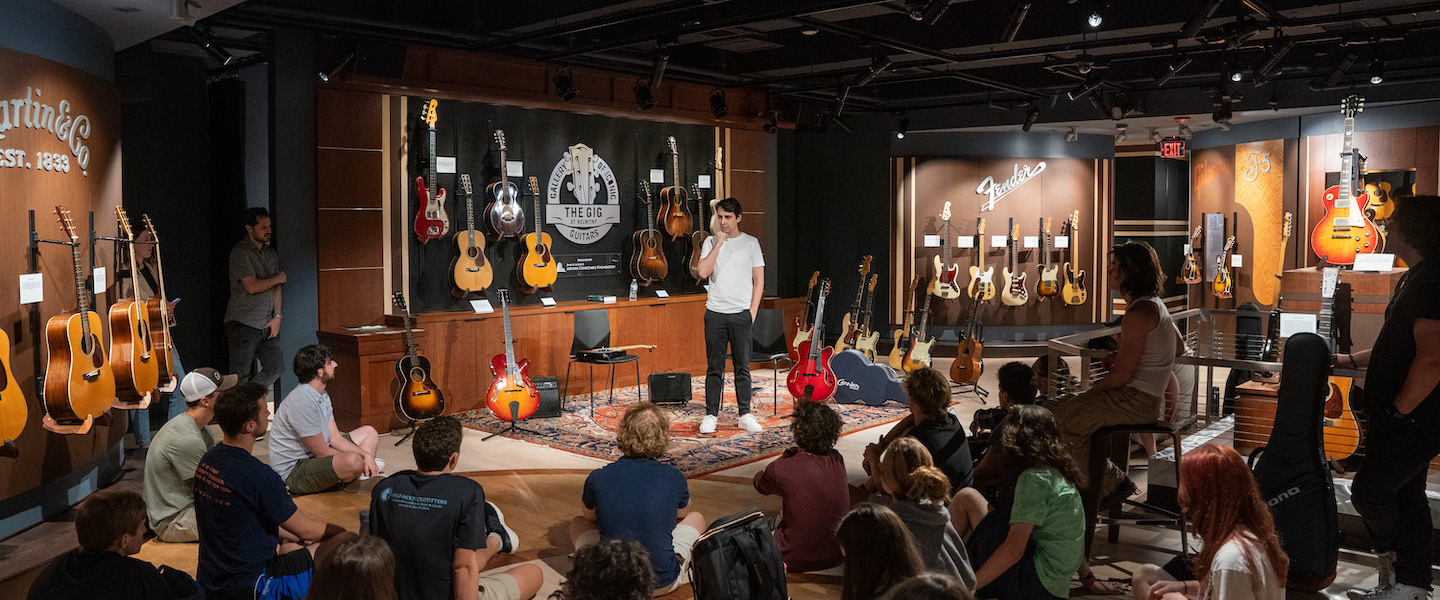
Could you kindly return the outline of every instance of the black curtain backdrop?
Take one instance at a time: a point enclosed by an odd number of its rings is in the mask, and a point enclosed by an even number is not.
[[[627,296],[631,275],[628,266],[633,246],[631,234],[646,227],[646,211],[641,180],[648,181],[650,169],[664,169],[665,184],[648,184],[657,220],[662,188],[675,183],[667,137],[676,137],[681,180],[688,191],[701,174],[713,177],[714,129],[709,127],[442,100],[437,107],[436,142],[438,156],[456,158],[456,173],[438,173],[439,185],[447,190],[446,207],[451,223],[451,238],[421,243],[408,226],[411,309],[416,311],[471,310],[469,300],[480,296],[458,297],[451,279],[451,261],[460,254],[452,234],[466,229],[465,198],[460,188],[460,174],[470,174],[474,193],[475,229],[488,232],[486,186],[501,179],[500,153],[493,134],[497,128],[505,132],[507,161],[523,161],[525,176],[509,178],[520,190],[528,233],[534,230],[534,203],[527,180],[531,175],[539,179],[541,216],[559,209],[546,205],[547,188],[554,170],[570,146],[584,143],[610,166],[617,187],[620,221],[592,244],[578,244],[562,236],[553,223],[543,226],[553,241],[552,253],[562,260],[577,255],[594,256],[598,263],[618,255],[619,271],[599,275],[562,272],[551,290],[525,295],[515,277],[515,266],[524,249],[519,238],[486,237],[486,252],[495,276],[487,295],[498,309],[498,289],[508,287],[513,304],[539,304],[541,296],[552,295],[557,300],[581,300],[593,295]],[[411,97],[408,104],[409,145],[406,222],[412,221],[422,202],[415,192],[414,178],[429,170],[429,134],[421,115],[428,98]],[[704,293],[685,268],[691,251],[688,237],[673,241],[663,235],[669,270],[663,284],[640,288],[641,297],[653,296],[656,289],[664,289],[671,295]],[[688,205],[694,224],[700,226],[694,198]],[[562,191],[560,203],[575,204],[574,196]],[[606,191],[602,185],[597,205],[605,201]],[[706,201],[714,196],[711,190],[700,190]]]

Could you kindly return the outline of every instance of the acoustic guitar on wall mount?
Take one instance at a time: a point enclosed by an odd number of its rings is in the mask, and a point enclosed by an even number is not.
[[[855,298],[850,311],[842,316],[842,321],[840,333],[834,346],[835,352],[841,352],[846,349],[853,347],[856,340],[860,311],[862,307],[865,284],[870,271],[870,266],[873,258],[870,254],[862,257],[862,261],[859,271],[860,276]]]
[[[968,288],[968,294],[971,299],[977,302],[986,302],[994,298],[996,292],[993,277],[994,270],[993,266],[985,266],[985,258],[986,248],[984,242],[985,218],[978,218],[975,236],[974,263],[970,268],[970,282]]]
[[[1355,115],[1363,110],[1364,100],[1352,94],[1343,101],[1341,111],[1345,115],[1340,182],[1324,191],[1322,198],[1326,213],[1312,231],[1311,242],[1312,250],[1317,256],[1333,264],[1346,265],[1354,264],[1356,255],[1383,251],[1384,240],[1374,223],[1365,215],[1369,200],[1366,193],[1355,194],[1356,182],[1354,175],[1359,153],[1353,147]]]
[[[452,279],[459,295],[466,293],[483,293],[493,282],[493,269],[485,254],[486,243],[484,234],[476,229],[474,221],[472,181],[468,173],[460,175],[461,191],[466,200],[467,229],[456,234],[455,241],[460,253],[452,261]]]
[[[431,362],[425,357],[420,355],[418,345],[415,341],[411,324],[411,318],[403,293],[397,290],[393,294],[393,302],[396,309],[402,314],[405,333],[405,355],[396,362],[395,369],[396,379],[394,405],[396,413],[404,419],[412,423],[440,416],[444,413],[445,405],[444,395],[433,380]]]
[[[1007,266],[1002,269],[1001,300],[1004,305],[1013,307],[1024,305],[1028,300],[1028,292],[1026,284],[1026,274],[1020,266],[1018,260],[1019,246],[1021,242],[1019,234],[1019,226],[1014,224],[1012,219],[1011,227],[1007,237]]]
[[[61,427],[73,428],[74,433],[83,433],[89,430],[94,418],[101,416],[111,407],[116,395],[116,384],[101,340],[102,324],[100,316],[90,309],[89,296],[79,251],[80,237],[66,207],[56,206],[56,213],[62,228],[71,243],[75,290],[78,298],[78,312],[58,315],[49,319],[46,328],[48,358],[45,379],[46,429]]]
[[[174,323],[174,315],[171,311],[169,298],[165,290],[165,280],[158,233],[148,215],[142,213],[142,219],[151,235],[156,266],[156,277],[158,285],[157,295],[146,302],[149,313],[151,326],[151,345],[159,371],[159,381],[162,385],[167,384],[178,375],[174,366],[175,358],[174,339],[169,330]]]
[[[1062,298],[1066,304],[1072,306],[1084,304],[1088,297],[1085,280],[1086,273],[1078,268],[1078,262],[1075,258],[1075,232],[1078,227],[1079,211],[1077,210],[1072,212],[1068,222],[1067,231],[1068,240],[1067,259],[1063,266],[1065,282],[1062,288]]]
[[[528,287],[528,293],[534,293],[540,289],[552,287],[558,278],[558,266],[551,253],[552,237],[544,231],[540,208],[538,179],[533,176],[528,179],[532,198],[532,210],[535,220],[535,232],[523,235],[523,249],[516,275],[520,282]]]
[[[425,173],[416,178],[416,190],[420,208],[417,212],[414,223],[414,231],[421,242],[444,238],[450,230],[449,217],[445,210],[446,190],[440,187],[438,182],[436,129],[438,101],[432,98],[422,109],[422,120],[428,126],[429,142],[428,164]]]
[[[1060,290],[1058,270],[1060,265],[1051,262],[1052,243],[1051,222],[1050,217],[1043,217],[1040,224],[1041,228],[1041,257],[1039,269],[1040,275],[1035,291],[1041,300],[1058,295]]]
[[[703,283],[703,279],[699,274],[698,266],[702,258],[702,253],[705,240],[709,237],[708,231],[704,228],[706,203],[701,195],[699,187],[692,184],[692,196],[696,201],[699,210],[696,228],[690,234],[690,253],[687,263],[688,272],[691,278],[698,282]]]
[[[490,202],[487,209],[488,221],[493,231],[502,238],[513,238],[521,234],[525,228],[525,219],[522,205],[518,202],[519,188],[509,180],[507,146],[504,131],[498,129],[493,133],[500,155],[500,179],[486,187]]]
[[[1203,226],[1197,226],[1194,230],[1190,237],[1190,250],[1186,255],[1177,282],[1188,285],[1197,284],[1203,282],[1203,273],[1195,256],[1199,250],[1196,245],[1201,235]]]
[[[117,301],[109,310],[111,341],[109,352],[110,365],[115,377],[117,398],[128,404],[136,404],[145,401],[159,384],[159,366],[152,348],[151,329],[148,306],[138,296],[139,286],[134,283],[134,279],[139,276],[138,263],[135,259],[133,244],[134,237],[128,217],[123,208],[116,206],[115,211],[120,230],[126,241],[132,284],[132,295]]]
[[[935,294],[943,299],[950,300],[959,298],[962,294],[961,290],[958,285],[959,266],[951,262],[951,241],[952,237],[950,221],[951,215],[951,202],[947,201],[944,206],[941,215],[943,223],[940,232],[940,239],[941,253],[934,258],[934,265],[936,281],[930,288]]]
[[[814,316],[815,306],[813,298],[814,290],[819,280],[820,271],[815,271],[810,279],[807,289],[806,298],[806,312],[803,317],[795,317],[795,332],[792,338],[790,356],[792,362],[797,362],[801,359],[802,355],[799,349],[802,343],[811,338],[810,322]]]
[[[688,211],[688,204],[687,191],[680,178],[678,159],[678,150],[675,138],[671,136],[666,139],[671,153],[673,185],[661,189],[661,202],[660,219],[663,223],[665,232],[674,240],[689,235],[692,227],[692,219]]]
[[[658,281],[663,281],[668,272],[668,264],[662,248],[662,234],[655,226],[654,212],[648,183],[643,181],[640,184],[644,192],[644,199],[647,215],[647,228],[632,233],[632,246],[631,273],[640,286],[647,286]]]
[[[14,376],[11,367],[11,341],[4,331],[0,329],[0,456],[15,457],[19,454],[14,442],[24,430],[28,417],[28,407],[25,396]]]
[[[835,350],[830,347],[823,347],[823,319],[825,303],[830,290],[830,283],[828,279],[821,282],[817,306],[811,326],[812,337],[801,343],[800,348],[801,358],[795,365],[787,376],[787,389],[794,398],[815,401],[825,401],[834,395],[838,382],[829,364]]]

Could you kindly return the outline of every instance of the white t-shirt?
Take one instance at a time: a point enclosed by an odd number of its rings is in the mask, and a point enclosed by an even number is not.
[[[272,468],[283,478],[287,477],[298,462],[311,457],[301,440],[317,434],[322,435],[326,443],[330,443],[329,423],[333,418],[333,405],[327,392],[318,392],[310,384],[300,384],[285,397],[276,411],[270,429],[269,457]]]
[[[741,231],[739,236],[727,239],[722,247],[709,281],[706,306],[708,310],[724,314],[736,314],[750,309],[753,291],[752,268],[765,266],[760,245],[755,237]],[[706,237],[702,250],[702,259],[708,257],[714,245],[715,237]]]
[[[1279,584],[1277,575],[1256,540],[1248,534],[1233,537],[1219,548],[1213,559],[1208,577],[1208,588],[1199,596],[1204,600],[1235,600],[1239,599],[1270,600],[1285,600],[1285,589]]]

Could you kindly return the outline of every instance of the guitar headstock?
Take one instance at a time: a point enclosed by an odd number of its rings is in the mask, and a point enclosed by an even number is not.
[[[498,149],[503,152],[507,150],[504,131],[497,129],[494,133],[494,138],[496,142]],[[506,170],[506,165],[501,165],[502,173]]]
[[[142,213],[142,220],[145,224],[146,230],[150,232],[152,242],[159,244],[158,234],[151,220],[148,216],[148,213]]]
[[[402,291],[396,290],[392,295],[393,304],[398,311],[403,314],[408,314],[408,310],[405,298]]]
[[[538,197],[540,193],[538,183],[538,177],[534,176],[529,176],[528,181],[532,196]]]
[[[640,186],[644,193],[644,202],[649,205],[652,201],[652,200],[649,182],[642,180],[641,179]]]
[[[913,295],[918,288],[923,278],[919,275],[915,275],[912,279],[910,287],[910,294]]]
[[[1365,100],[1354,93],[1344,99],[1341,103],[1341,112],[1347,118],[1354,118],[1357,113],[1362,112]]]
[[[941,213],[941,219],[948,223],[951,217],[951,206],[952,202],[946,201],[944,205],[943,209]]]
[[[978,218],[977,223],[976,234],[977,238],[984,235],[985,229],[985,218]],[[979,244],[976,245],[979,246]]]
[[[509,296],[508,288],[500,288],[497,292],[499,300],[502,306],[502,308],[506,308],[508,306]]]
[[[1047,235],[1050,234],[1052,221],[1050,217],[1042,217],[1042,233]]]
[[[1293,214],[1287,211],[1284,216],[1282,231],[1282,235],[1287,238],[1291,235],[1293,220]]]
[[[66,207],[62,205],[57,205],[55,211],[57,218],[64,232],[70,239],[72,243],[78,243],[80,238],[74,223],[70,215],[70,210]]]
[[[813,272],[812,276],[809,281],[807,289],[807,297],[808,295],[808,291],[813,291],[818,282],[819,278],[819,270]]]
[[[871,275],[870,278],[867,291],[873,292],[877,284],[878,280],[878,274],[874,275]]]
[[[1227,240],[1224,249],[1224,254],[1229,254],[1233,249],[1236,242],[1236,238],[1233,234]]]
[[[472,182],[469,173],[465,174],[461,174],[460,179],[462,189],[467,196],[473,196]]]
[[[1333,298],[1338,283],[1339,271],[1339,267],[1325,267],[1322,271],[1322,279],[1321,294],[1322,298],[1328,299]]]
[[[134,236],[129,218],[123,207],[116,206],[115,209],[118,224],[119,224],[121,231],[126,238],[133,240]]]
[[[830,279],[826,278],[821,281],[820,288],[819,296],[822,300],[830,292],[831,286]]]
[[[667,138],[667,143],[670,149],[671,155],[678,155],[678,150],[676,140],[672,135]]]
[[[1072,233],[1078,228],[1079,215],[1079,211],[1075,209],[1072,213],[1069,219],[1069,226]]]
[[[1018,240],[1020,236],[1020,225],[1013,225],[1009,237],[1012,240]]]
[[[700,193],[700,189],[697,184],[691,184],[691,192],[692,196],[698,200],[702,200],[702,197]]]
[[[863,282],[865,277],[867,277],[871,269],[872,255],[865,255],[862,259],[862,263],[859,271]]]
[[[432,98],[424,106],[422,110],[422,119],[429,128],[433,129],[438,119],[437,115],[438,107],[438,100]]]
[[[715,151],[714,166],[717,173],[723,169],[723,163],[722,159],[723,151],[723,147],[717,147]]]
[[[1191,238],[1191,242],[1192,248],[1195,241],[1198,240],[1202,233],[1203,226],[1196,226],[1192,233]]]

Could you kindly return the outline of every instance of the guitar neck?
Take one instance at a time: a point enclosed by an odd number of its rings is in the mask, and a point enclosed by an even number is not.
[[[1350,178],[1353,167],[1354,154],[1353,147],[1354,117],[1346,117],[1344,131],[1344,140],[1342,154],[1342,163],[1339,180],[1339,196],[1335,207],[1343,212],[1344,217],[1348,219],[1350,209],[1352,205],[1352,199],[1353,183]]]
[[[84,284],[85,279],[80,256],[79,245],[75,243],[72,247],[72,257],[74,268],[79,312],[82,331],[85,340],[88,340],[91,334],[89,319],[87,315],[90,309],[88,296]]]
[[[438,178],[437,155],[437,137],[435,128],[432,125],[429,129],[429,144],[430,148],[428,169],[427,174],[427,203],[434,200],[437,196],[437,182]]]
[[[417,358],[417,345],[414,339],[410,315],[408,310],[402,313],[405,332],[406,346],[406,354],[413,360]]]
[[[814,320],[812,324],[811,344],[809,357],[811,361],[818,361],[821,353],[821,346],[824,345],[822,324],[824,307],[826,299],[826,295],[822,292],[817,304],[817,308]]]
[[[928,326],[928,321],[930,314],[930,305],[932,294],[927,294],[924,302],[916,334],[916,339],[921,340],[925,339]]]
[[[515,374],[518,370],[514,353],[511,325],[508,310],[508,302],[502,301],[502,314],[504,327],[507,374]]]
[[[679,174],[678,157],[678,152],[672,152],[672,161],[673,181],[678,194],[684,191],[682,186]]]
[[[466,196],[467,229],[472,231],[476,228],[474,227],[473,206],[473,189],[467,188],[465,196]]]

